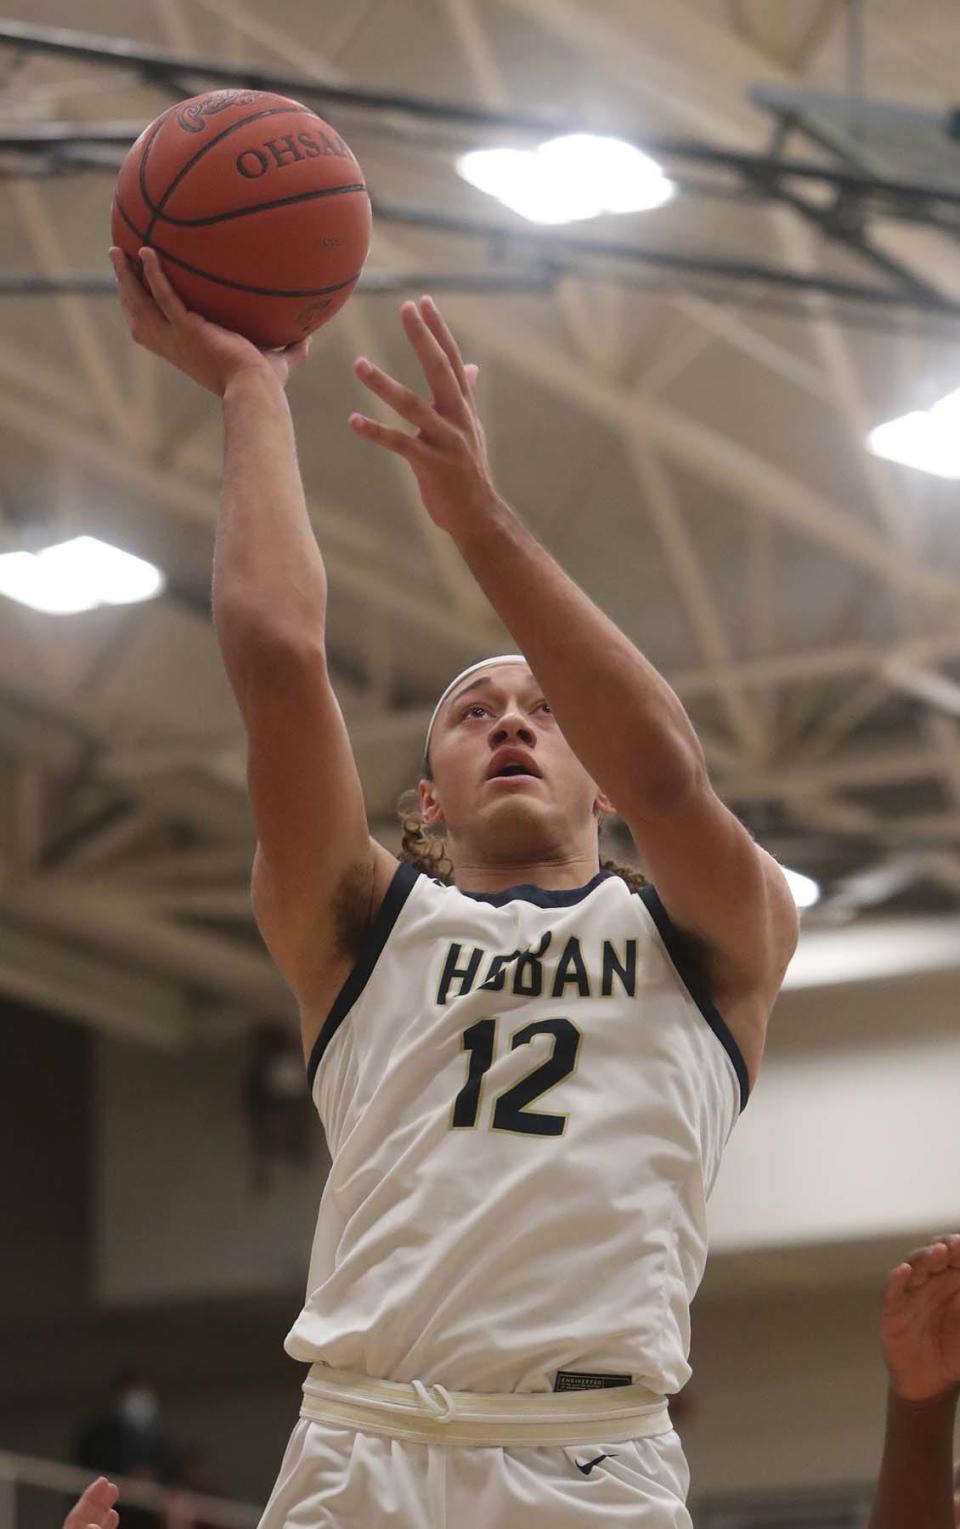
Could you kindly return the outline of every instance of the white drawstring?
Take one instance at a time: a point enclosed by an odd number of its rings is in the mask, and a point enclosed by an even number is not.
[[[422,1404],[440,1421],[447,1421],[456,1415],[456,1405],[447,1389],[441,1384],[435,1384],[431,1389],[441,1394],[445,1405],[441,1407],[436,1398],[428,1393],[427,1389],[423,1382],[418,1379],[414,1379],[411,1384]]]

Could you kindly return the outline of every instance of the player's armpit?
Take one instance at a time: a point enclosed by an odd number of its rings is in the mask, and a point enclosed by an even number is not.
[[[776,861],[756,844],[741,823],[718,798],[704,777],[677,798],[640,820],[628,821],[633,838],[671,921],[696,942],[702,957],[703,973],[717,1006],[753,1001],[759,1010],[770,1009],[797,944],[798,920],[795,903],[784,876]]]
[[[303,1005],[307,1005],[327,981],[332,964],[349,957],[373,913],[374,881],[382,884],[385,860],[396,861],[370,839],[362,790],[342,713],[331,684],[321,644],[271,637],[260,632],[232,676],[247,731],[249,795],[259,843],[254,870],[254,909],[264,938],[283,975]]]

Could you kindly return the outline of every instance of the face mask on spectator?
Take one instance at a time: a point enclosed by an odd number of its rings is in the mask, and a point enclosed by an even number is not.
[[[142,1429],[150,1428],[156,1420],[158,1408],[156,1396],[150,1389],[143,1387],[135,1387],[125,1392],[120,1400],[120,1412],[124,1419],[132,1426]]]

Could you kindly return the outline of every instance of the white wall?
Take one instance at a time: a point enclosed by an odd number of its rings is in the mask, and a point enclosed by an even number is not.
[[[783,1491],[873,1483],[882,1449],[886,1380],[877,1334],[880,1295],[887,1270],[895,1260],[886,1255],[876,1260],[876,1274],[869,1285],[851,1290],[823,1285],[819,1290],[700,1301],[694,1307],[693,1343],[692,1418],[680,1427],[691,1468],[693,1498],[728,1492]]]
[[[730,1139],[710,1206],[711,1246],[715,1251],[875,1237],[922,1227],[942,1231],[960,1221],[960,1031],[955,1035],[905,1035],[903,1041],[806,1056],[769,1057],[756,1092]]]
[[[316,1213],[328,1162],[318,1121],[311,1132],[312,1153],[307,1167],[283,1166],[270,1192],[256,1195],[250,1188],[250,1158],[243,1104],[247,1052],[242,1046],[168,1053],[101,1036],[97,1053],[97,1186],[95,1286],[101,1302],[131,1302],[208,1293],[228,1294],[303,1286]]]

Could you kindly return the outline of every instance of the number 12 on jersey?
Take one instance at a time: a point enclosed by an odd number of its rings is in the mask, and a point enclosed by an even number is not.
[[[576,1066],[581,1038],[581,1031],[567,1018],[559,1017],[530,1022],[511,1036],[511,1049],[530,1043],[537,1035],[546,1034],[554,1037],[551,1056],[496,1098],[491,1124],[492,1129],[528,1135],[560,1136],[566,1127],[567,1115],[529,1110],[526,1106],[573,1073]],[[494,1061],[497,1018],[486,1018],[476,1022],[463,1033],[463,1047],[470,1057],[467,1081],[454,1102],[451,1128],[476,1128],[484,1077]]]

